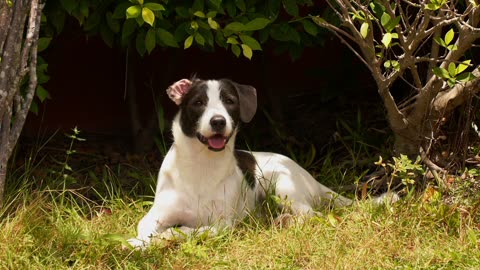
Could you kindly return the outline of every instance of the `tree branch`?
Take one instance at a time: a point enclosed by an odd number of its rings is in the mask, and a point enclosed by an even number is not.
[[[480,73],[479,66],[472,72],[476,78],[473,80],[463,84],[456,84],[453,88],[439,93],[434,102],[433,103],[433,109],[438,112],[447,113],[451,111],[462,104],[470,97],[474,94],[480,92]]]

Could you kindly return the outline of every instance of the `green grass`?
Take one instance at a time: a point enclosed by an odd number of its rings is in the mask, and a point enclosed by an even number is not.
[[[480,172],[475,169],[468,171],[468,179],[455,178],[462,184],[449,193],[456,195],[448,200],[435,188],[427,187],[423,193],[411,192],[395,205],[373,206],[365,200],[345,209],[323,210],[319,216],[284,227],[276,226],[271,217],[250,217],[235,228],[223,231],[217,236],[206,238],[201,236],[184,240],[160,241],[145,251],[132,250],[123,246],[128,238],[135,236],[138,222],[151,206],[155,172],[129,165],[94,167],[71,169],[67,163],[73,152],[71,143],[64,161],[47,165],[44,159],[36,161],[34,152],[23,165],[10,173],[5,205],[0,211],[0,269],[480,269],[480,197],[478,190]],[[315,149],[305,152],[298,151],[295,158],[325,184],[332,186],[351,183],[365,172],[355,173],[351,164],[335,161],[331,152],[316,158]],[[396,164],[406,169],[411,163],[403,163]],[[349,141],[346,145],[360,145]]]
[[[144,252],[121,248],[124,240],[134,235],[137,222],[147,211],[149,204],[142,201],[134,201],[126,196],[116,195],[105,200],[100,204],[89,201],[74,190],[56,190],[24,191],[11,200],[3,215],[0,225],[0,269],[213,269],[474,269],[480,267],[480,236],[478,216],[472,215],[453,205],[446,205],[437,199],[410,197],[392,206],[374,207],[365,202],[343,210],[327,211],[321,216],[283,228],[276,227],[267,221],[251,218],[234,229],[225,231],[216,237],[171,241],[161,241]]]

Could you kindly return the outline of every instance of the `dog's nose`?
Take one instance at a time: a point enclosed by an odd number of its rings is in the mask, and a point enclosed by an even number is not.
[[[223,116],[217,115],[218,116],[213,116],[210,121],[210,124],[213,130],[217,132],[223,131],[226,125],[226,120]]]

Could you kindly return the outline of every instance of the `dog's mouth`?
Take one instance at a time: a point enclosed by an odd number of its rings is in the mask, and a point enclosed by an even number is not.
[[[229,137],[226,137],[220,134],[216,134],[207,138],[199,133],[196,134],[200,142],[208,146],[209,149],[213,151],[220,151],[224,149],[229,140]]]

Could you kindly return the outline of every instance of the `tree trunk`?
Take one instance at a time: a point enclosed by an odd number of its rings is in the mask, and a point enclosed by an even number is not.
[[[40,0],[17,0],[12,2],[6,1],[0,1],[0,113],[0,205],[2,205],[4,193],[8,162],[18,139],[26,119],[32,100],[34,96],[37,83],[36,71],[37,59],[37,44],[40,25],[41,11],[44,5],[39,3]],[[25,87],[21,83],[23,78],[28,75],[28,79]]]
[[[402,128],[398,128],[390,121],[393,132],[395,136],[394,147],[395,153],[408,155],[414,158],[420,154],[424,160],[430,159],[430,151],[432,147],[432,143],[436,140],[441,126],[445,121],[449,120],[454,110],[463,104],[470,98],[480,91],[480,67],[478,67],[471,73],[477,77],[466,83],[456,84],[453,88],[440,92],[428,105],[422,104],[414,103],[413,110],[421,110],[426,112],[423,118],[417,119],[416,115],[412,113],[405,115],[407,126]],[[427,108],[418,108],[421,106],[427,106]]]

